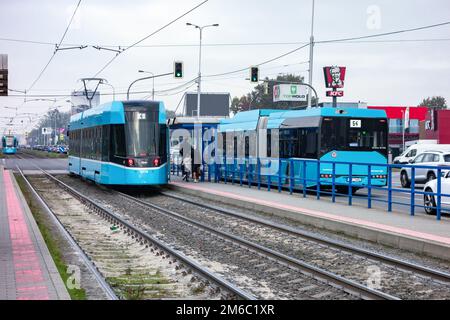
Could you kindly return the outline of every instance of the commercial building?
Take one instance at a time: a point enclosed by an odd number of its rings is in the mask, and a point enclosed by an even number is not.
[[[421,122],[420,127],[420,139],[429,139],[436,140],[440,144],[450,144],[450,110],[431,110],[431,109],[426,112],[425,119]]]

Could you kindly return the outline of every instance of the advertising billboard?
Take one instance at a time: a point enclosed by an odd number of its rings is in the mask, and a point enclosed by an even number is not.
[[[307,101],[307,87],[303,85],[293,84],[280,84],[273,87],[273,102],[286,101]]]
[[[326,88],[330,88],[335,89],[342,88],[344,87],[344,83],[346,72],[346,67],[333,66],[323,67],[324,72],[325,84]]]

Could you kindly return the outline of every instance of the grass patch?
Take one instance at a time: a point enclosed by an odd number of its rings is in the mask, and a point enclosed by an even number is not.
[[[84,289],[69,289],[67,286],[67,280],[71,274],[67,274],[67,266],[63,260],[60,247],[58,246],[57,241],[51,231],[48,227],[45,220],[44,215],[38,206],[35,205],[35,201],[32,196],[24,179],[20,176],[16,174],[16,179],[21,190],[35,219],[41,233],[51,255],[59,273],[67,289],[72,300],[86,300],[86,293]]]
[[[62,154],[50,152],[35,150],[31,150],[27,149],[25,150],[21,150],[22,153],[27,154],[33,155],[33,156],[41,158],[68,158],[68,154]]]

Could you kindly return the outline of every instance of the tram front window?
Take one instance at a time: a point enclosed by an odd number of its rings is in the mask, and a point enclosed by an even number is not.
[[[5,141],[6,147],[13,147],[14,145],[14,138],[12,137],[8,137],[10,136],[6,137]]]
[[[126,120],[125,129],[127,152],[127,157],[146,157],[158,155],[159,125],[153,112],[139,111],[127,111],[125,114]]]

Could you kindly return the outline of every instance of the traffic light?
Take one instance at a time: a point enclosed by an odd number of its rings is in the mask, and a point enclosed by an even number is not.
[[[259,68],[257,67],[251,67],[250,81],[254,83],[259,81]]]
[[[177,78],[183,78],[183,62],[175,62],[174,65],[174,77]]]
[[[8,94],[8,70],[2,69],[0,71],[0,96],[7,96]]]

